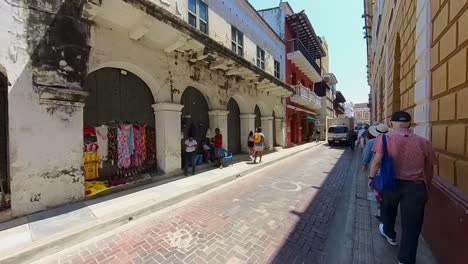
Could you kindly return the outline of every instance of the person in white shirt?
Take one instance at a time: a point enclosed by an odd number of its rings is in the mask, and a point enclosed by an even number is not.
[[[192,175],[194,175],[195,174],[196,160],[197,141],[192,137],[194,136],[189,136],[187,140],[185,140],[185,154],[184,171],[184,175],[188,177],[188,167],[190,163],[192,167]]]
[[[361,152],[362,153],[366,144],[368,131],[368,126],[364,126],[358,133],[358,139],[359,145]]]

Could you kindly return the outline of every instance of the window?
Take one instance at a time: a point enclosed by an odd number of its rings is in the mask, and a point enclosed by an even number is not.
[[[279,62],[275,60],[274,63],[274,76],[279,79],[280,79],[280,62]]]
[[[188,0],[188,21],[190,25],[198,29],[203,32],[203,33],[208,34],[208,8],[206,3],[205,3],[201,0]]]
[[[337,126],[335,127],[331,127],[328,129],[328,133],[339,134],[349,133],[348,132],[348,128],[343,126]]]
[[[262,68],[260,69],[265,70],[265,51],[263,49],[258,46],[257,47],[257,67]]]
[[[233,26],[231,30],[232,34],[231,38],[232,46],[232,51],[240,56],[243,56],[243,33],[238,30],[238,29],[234,27]]]

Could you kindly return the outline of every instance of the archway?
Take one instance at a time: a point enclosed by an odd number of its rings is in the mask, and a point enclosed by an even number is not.
[[[236,154],[241,152],[241,142],[240,119],[240,109],[238,104],[235,99],[231,98],[228,103],[227,108],[228,113],[229,111],[228,118],[228,148],[230,152]]]
[[[400,81],[401,55],[401,50],[400,48],[401,42],[399,34],[398,33],[396,40],[394,54],[394,61],[393,82],[393,100],[392,104],[393,108],[393,112],[396,112],[401,110],[401,100]],[[410,104],[412,103],[411,101]]]
[[[86,99],[83,116],[84,120],[85,167],[85,180],[108,180],[109,185],[118,185],[137,180],[144,173],[157,170],[156,155],[156,132],[154,110],[152,106],[154,102],[153,95],[147,84],[138,76],[126,70],[115,68],[102,68],[88,74],[85,84],[85,89],[90,93]],[[97,152],[102,168],[95,168],[86,167],[97,162],[92,156],[93,144],[97,144],[99,148]],[[121,133],[127,133],[125,144],[121,144],[120,137]]]
[[[257,129],[257,128],[261,127],[261,115],[262,117],[260,109],[258,105],[256,105],[255,108],[254,112],[255,116],[255,129]]]
[[[8,100],[8,82],[7,78],[4,74],[0,72],[0,211],[4,209],[9,207],[9,202],[5,200],[4,196],[10,192],[10,183],[8,165]]]
[[[207,131],[209,127],[209,117],[208,113],[209,109],[208,104],[204,95],[198,90],[192,87],[188,87],[182,94],[181,103],[184,107],[182,111],[182,128],[185,138],[190,135],[194,137],[200,144],[202,140],[206,139]]]

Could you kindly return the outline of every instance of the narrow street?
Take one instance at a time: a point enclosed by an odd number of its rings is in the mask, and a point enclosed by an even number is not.
[[[325,253],[326,243],[339,197],[345,182],[352,174],[356,167],[352,162],[352,155],[350,151],[321,145],[261,170],[231,183],[159,212],[138,220],[106,234],[101,234],[86,242],[38,261],[35,263],[231,263],[320,263]]]

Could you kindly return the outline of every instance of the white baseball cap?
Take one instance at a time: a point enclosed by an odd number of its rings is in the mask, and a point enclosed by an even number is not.
[[[389,130],[388,126],[384,124],[379,124],[375,126],[371,126],[369,129],[369,133],[375,137],[377,137],[382,134],[386,134]]]

